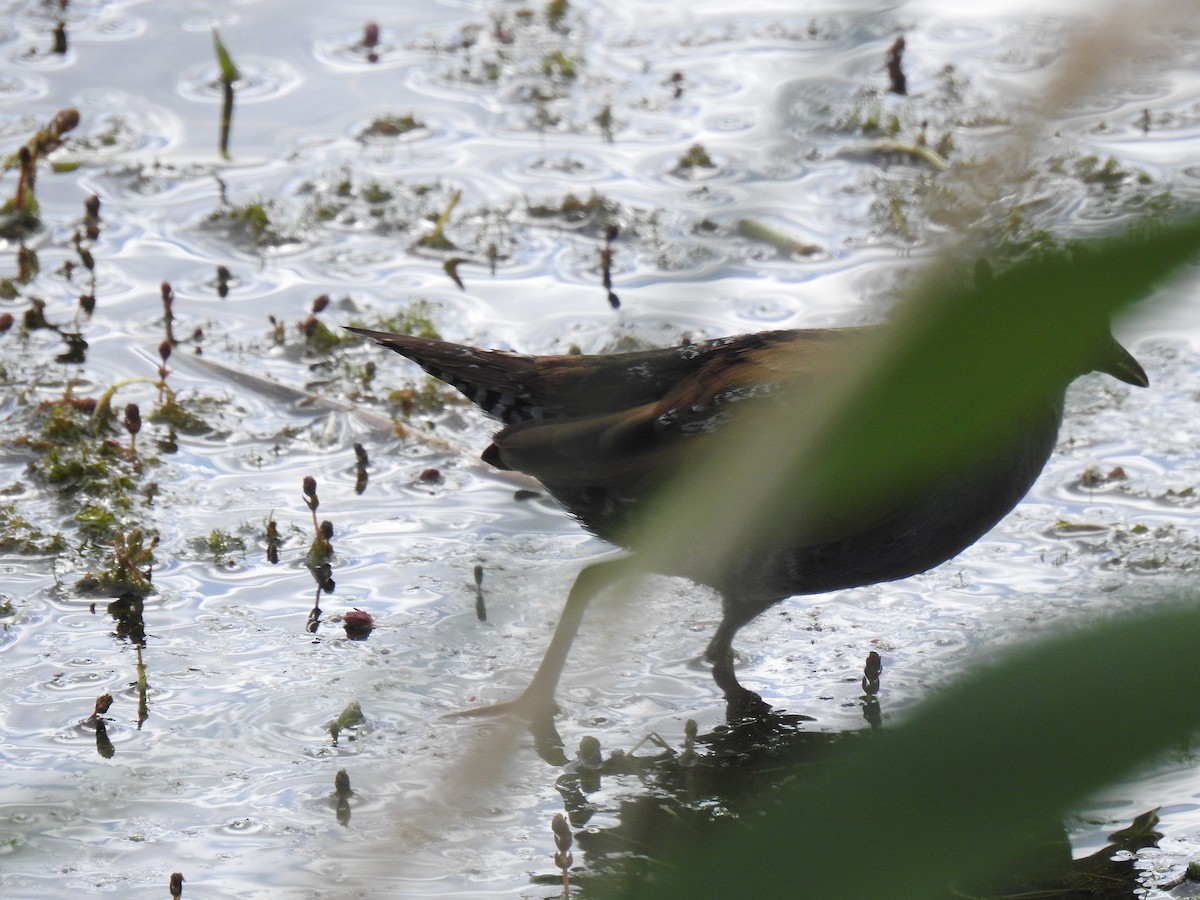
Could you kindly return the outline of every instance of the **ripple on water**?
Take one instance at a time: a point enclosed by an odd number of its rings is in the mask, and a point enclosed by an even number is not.
[[[364,43],[364,31],[320,37],[314,40],[312,50],[314,58],[335,73],[383,71],[418,65],[429,58],[429,54],[406,51],[394,42],[395,35],[391,28],[381,27],[378,31],[378,40],[368,48]]]
[[[594,154],[578,151],[560,154],[532,153],[523,151],[519,154],[499,161],[499,170],[503,176],[519,184],[526,182],[535,187],[546,185],[547,180],[560,181],[566,184],[593,184],[615,180],[618,174],[612,166]]]
[[[20,74],[9,72],[0,73],[0,104],[24,104],[45,96],[48,92],[47,82],[40,76],[29,74]],[[11,128],[12,133],[22,132],[27,129],[23,123],[19,128],[15,122]],[[10,127],[3,127],[3,133],[10,133]]]
[[[63,54],[51,52],[49,48],[50,41],[48,35],[27,38],[23,37],[0,49],[0,58],[9,72],[15,69],[20,70],[56,74],[68,69],[74,64],[73,50]]]
[[[99,15],[84,22],[82,30],[73,21],[69,30],[72,38],[86,35],[90,40],[107,41],[126,40],[136,38],[146,33],[149,27],[145,18],[129,14],[125,11],[109,7],[103,4],[98,7]]]
[[[292,65],[280,59],[249,56],[244,59],[240,54],[237,61],[240,75],[234,86],[237,103],[263,102],[279,98],[298,88],[303,82],[303,77]],[[176,90],[186,99],[207,103],[222,103],[223,90],[220,78],[220,70],[212,64],[200,64],[184,68],[179,77]]]
[[[125,92],[108,89],[94,88],[80,93],[78,105],[89,112],[85,120],[85,138],[91,145],[91,153],[98,159],[122,153],[142,152],[149,153],[160,152],[176,146],[183,140],[184,126],[181,118],[168,109],[145,103],[145,99]]]

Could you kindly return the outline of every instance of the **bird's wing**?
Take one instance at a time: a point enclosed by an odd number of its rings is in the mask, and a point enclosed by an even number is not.
[[[459,345],[432,339],[354,328],[349,328],[414,361],[429,374],[453,386],[485,412],[507,424],[544,419],[575,418],[634,410],[689,389],[702,394],[714,373],[728,380],[776,379],[798,365],[807,366],[805,359],[830,344],[843,343],[854,330],[779,331],[717,339],[686,346],[611,354],[530,356]]]
[[[686,457],[697,449],[698,439],[721,430],[738,417],[752,401],[793,402],[829,365],[829,354],[843,351],[849,332],[831,330],[818,332],[785,332],[747,336],[756,340],[728,339],[739,343],[722,344],[722,338],[697,348],[701,361],[689,377],[673,382],[666,393],[650,402],[609,412],[513,424],[498,433],[484,458],[501,466],[530,474],[550,488],[593,487],[609,489],[626,497],[642,497],[686,463]]]

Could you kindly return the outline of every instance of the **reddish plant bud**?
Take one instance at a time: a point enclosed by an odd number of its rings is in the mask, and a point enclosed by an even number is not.
[[[140,430],[142,424],[138,405],[134,403],[130,403],[125,407],[124,416],[124,426],[131,435],[136,435]]]
[[[77,127],[80,121],[80,115],[77,109],[71,108],[67,108],[57,112],[54,122],[54,126],[57,134],[61,136]]]

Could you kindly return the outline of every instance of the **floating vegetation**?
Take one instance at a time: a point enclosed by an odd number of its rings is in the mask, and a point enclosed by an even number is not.
[[[388,115],[375,118],[370,124],[359,133],[359,139],[364,140],[376,138],[394,138],[424,129],[426,125],[411,114],[405,115]]]
[[[897,157],[910,161],[921,163],[938,172],[950,169],[950,164],[935,151],[919,141],[911,143],[894,140],[878,140],[856,144],[843,149],[839,155],[848,159],[859,158],[869,160],[880,158],[885,159]]]
[[[0,506],[0,552],[22,555],[37,556],[52,556],[65,552],[69,545],[65,537],[59,532],[49,532],[29,521],[19,510],[16,504],[11,502],[2,502]],[[0,615],[5,614],[0,609]]]
[[[533,219],[559,219],[566,223],[574,225],[585,224],[596,229],[600,234],[615,219],[621,215],[622,209],[618,203],[593,190],[584,200],[569,191],[558,202],[545,202],[527,205],[526,210],[528,216]]]
[[[619,234],[619,226],[611,223],[606,227],[604,245],[600,252],[602,279],[602,285],[606,293],[606,298],[611,308],[615,310],[620,308],[620,299],[613,289],[612,269],[615,256],[613,245]]]
[[[594,131],[593,120],[606,103],[598,101],[604,90],[612,90],[612,72],[600,72],[588,77],[588,30],[576,10],[564,0],[551,0],[542,16],[526,6],[506,10],[496,6],[490,13],[490,21],[468,23],[453,39],[442,42],[439,50],[447,61],[440,74],[445,81],[471,84],[503,92],[524,108],[526,126],[541,130]]]
[[[416,245],[436,250],[451,251],[457,249],[455,244],[445,236],[445,228],[451,216],[461,197],[461,190],[456,190],[451,196],[445,207],[435,220],[433,229],[417,239]]]
[[[40,435],[22,435],[13,441],[13,446],[33,451],[28,471],[54,489],[61,498],[71,500],[75,517],[90,535],[103,540],[109,529],[96,530],[95,523],[98,516],[90,505],[79,505],[81,497],[103,502],[107,521],[133,508],[132,492],[147,461],[131,453],[112,439],[114,415],[103,401],[65,397],[60,400],[46,402],[39,407],[35,423],[40,424]]]
[[[330,300],[328,294],[321,294],[312,301],[310,314],[307,318],[298,324],[299,331],[304,335],[307,349],[313,353],[322,354],[327,353],[349,338],[343,336],[343,332],[331,330],[317,317],[329,306]]]
[[[244,557],[246,552],[246,542],[244,538],[220,528],[212,530],[203,544],[204,549],[216,564],[223,566],[233,565],[235,556]]]
[[[306,199],[295,218],[303,224],[318,227],[341,227],[359,230],[366,223],[378,234],[403,233],[417,246],[434,239],[429,234],[429,221],[436,222],[444,214],[458,192],[439,182],[406,182],[400,179],[384,180],[377,177],[360,178],[348,169],[343,169],[330,177],[309,179],[301,185],[299,193]],[[495,219],[501,215],[500,211],[495,211]]]
[[[225,238],[235,243],[256,248],[272,247],[295,241],[294,237],[284,232],[277,221],[278,210],[272,201],[255,200],[239,206],[225,206],[210,213],[206,220],[209,226],[220,231]]]
[[[193,436],[212,433],[215,429],[197,410],[202,409],[212,410],[218,406],[224,405],[226,401],[211,397],[190,397],[186,406],[178,401],[171,395],[155,408],[149,417],[152,423],[168,426],[171,431]]]
[[[83,595],[117,597],[122,598],[127,602],[137,601],[137,619],[141,618],[140,599],[153,592],[152,580],[153,552],[159,541],[158,535],[147,536],[141,529],[134,528],[127,532],[115,532],[111,544],[112,555],[108,558],[108,565],[94,573],[90,572],[76,582],[76,589]],[[144,636],[135,643],[144,643]]]
[[[548,77],[569,81],[574,80],[577,75],[576,62],[571,56],[560,50],[555,50],[545,55],[541,62],[542,73]]]
[[[273,565],[278,565],[280,558],[279,553],[282,543],[279,533],[278,524],[273,515],[269,515],[265,525],[264,534],[266,549],[266,555],[267,561]]]
[[[680,171],[691,171],[697,169],[711,169],[716,168],[716,164],[701,144],[695,143],[677,160],[676,169]]]
[[[173,450],[176,430],[198,433],[211,430],[201,417],[182,403],[167,385],[170,339],[159,345],[162,362],[156,378],[134,378],[116,383],[95,396],[76,396],[69,380],[61,395],[19,408],[9,422],[23,426],[20,433],[5,442],[9,450],[28,456],[27,471],[35,481],[45,486],[83,542],[71,542],[59,531],[36,525],[9,503],[0,508],[0,545],[15,553],[59,555],[72,543],[94,568],[77,582],[78,591],[102,596],[148,594],[154,549],[158,541],[150,512],[161,489],[150,476],[161,464],[142,437],[148,420],[155,428],[153,450]],[[83,365],[87,343],[78,332],[69,332],[47,319],[45,303],[34,297],[20,322],[25,332],[42,329],[58,332],[69,348],[54,359],[57,364]],[[142,385],[157,389],[159,399],[144,422],[141,402],[116,403],[117,395],[129,388]],[[99,202],[92,198],[85,202],[83,234],[99,234]],[[170,335],[172,290],[163,283],[164,330]],[[95,298],[83,295],[75,320],[91,313]],[[89,252],[80,254],[82,268],[91,270],[95,263]],[[71,237],[78,251],[86,250],[79,230]],[[37,374],[24,374],[36,385]]]
[[[835,130],[859,134],[868,137],[882,137],[891,138],[900,135],[904,126],[898,113],[885,109],[881,96],[868,91],[859,103],[847,111],[840,120],[836,120],[831,124]]]
[[[409,303],[406,307],[386,316],[379,317],[368,322],[356,319],[349,322],[352,326],[396,333],[438,340],[443,339],[434,323],[436,307],[427,300],[418,299]],[[351,339],[360,343],[366,343],[366,339],[356,336]]]
[[[1110,156],[1101,163],[1098,157],[1089,155],[1083,157],[1076,161],[1074,169],[1076,175],[1083,184],[1097,185],[1108,191],[1116,191],[1130,178],[1131,172],[1121,166],[1115,158]],[[1149,178],[1143,175],[1148,183]]]
[[[361,729],[367,724],[367,720],[358,701],[351,701],[338,716],[327,724],[326,729],[331,735],[334,747],[338,745],[339,739],[343,732],[349,731],[356,732]],[[351,734],[351,740],[355,739],[356,734]]]
[[[384,400],[394,413],[406,420],[417,416],[438,413],[449,407],[462,406],[466,404],[457,392],[440,387],[438,382],[431,377],[425,377],[419,383],[391,389],[385,395]]]
[[[600,130],[602,135],[607,143],[613,143],[615,127],[615,121],[612,109],[611,104],[607,104],[594,116],[593,120]]]
[[[546,7],[546,21],[550,28],[558,30],[564,27],[569,4],[567,0],[549,0]]]
[[[573,835],[565,817],[560,813],[556,813],[552,821],[552,831],[556,847],[554,858],[555,865],[560,869],[562,881],[562,896],[567,899],[570,895],[570,885],[569,870],[573,862],[573,855],[571,851],[573,843]]]

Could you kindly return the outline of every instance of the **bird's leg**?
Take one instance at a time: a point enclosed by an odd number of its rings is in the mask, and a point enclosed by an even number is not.
[[[468,717],[513,714],[528,720],[551,719],[557,710],[554,695],[572,643],[578,631],[585,611],[591,600],[605,588],[622,577],[636,574],[639,570],[631,556],[591,564],[582,570],[575,580],[549,645],[530,684],[517,699],[498,704],[451,713],[450,717]]]
[[[749,718],[760,718],[771,711],[771,707],[763,701],[757,693],[743,687],[738,681],[734,669],[733,637],[744,622],[730,615],[729,605],[726,601],[725,614],[705,651],[705,659],[711,663],[714,681],[724,694],[727,705],[727,718],[731,721]]]

